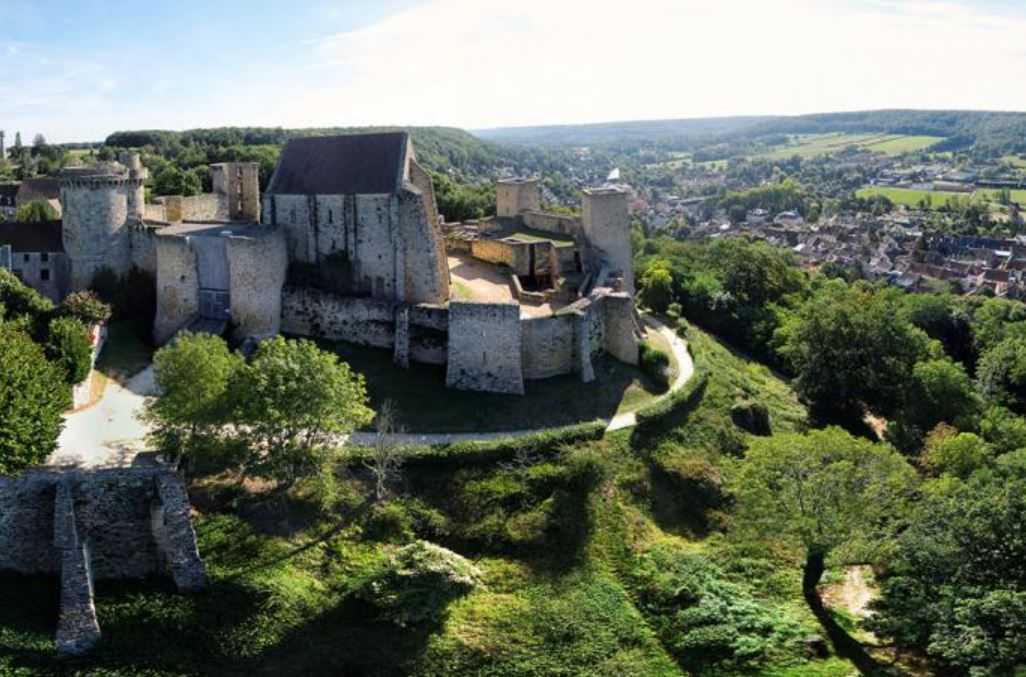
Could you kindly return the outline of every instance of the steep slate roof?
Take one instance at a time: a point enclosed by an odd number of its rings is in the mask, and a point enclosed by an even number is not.
[[[8,222],[0,223],[0,245],[10,245],[13,252],[18,253],[58,253],[64,251],[62,236],[62,220],[34,223]]]
[[[388,194],[399,191],[403,180],[408,142],[408,134],[404,132],[392,132],[356,135],[295,138],[290,140],[285,147],[267,190],[267,194],[322,195]]]
[[[55,200],[60,198],[60,186],[59,182],[56,178],[46,177],[40,177],[38,178],[26,179],[22,183],[17,194],[17,200],[18,204],[23,204],[27,202],[38,200]]]

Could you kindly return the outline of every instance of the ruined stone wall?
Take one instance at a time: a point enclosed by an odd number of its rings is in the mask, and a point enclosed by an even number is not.
[[[69,267],[68,292],[89,289],[96,271],[105,266],[120,274],[126,273],[130,266],[130,252],[129,237],[126,227],[128,216],[128,193],[132,188],[131,182],[113,179],[61,180],[61,200],[63,207],[63,241]]]
[[[143,218],[147,221],[151,221],[166,222],[166,210],[165,205],[162,199],[158,198],[158,201],[144,205],[143,212]]]
[[[457,389],[516,394],[524,394],[519,304],[501,304],[452,302],[449,311],[448,357],[446,385]]]
[[[70,482],[72,494],[74,523],[79,541],[88,543],[89,564],[94,579],[129,578],[143,577],[164,572],[167,557],[182,559],[182,554],[162,551],[152,533],[153,510],[164,511],[156,481],[161,477],[165,483],[180,484],[181,480],[170,470],[156,466],[65,473],[57,470],[35,470],[18,477],[0,477],[0,569],[27,574],[59,572],[61,564],[60,554],[55,548],[55,511],[58,482]],[[173,519],[180,519],[182,507],[178,505]]]
[[[392,348],[394,344],[394,304],[380,299],[341,296],[313,289],[287,286],[283,289],[281,330],[286,333],[344,341],[376,347]]]
[[[95,645],[101,637],[94,601],[93,579],[140,578],[158,574],[171,575],[179,591],[193,591],[204,587],[206,575],[191,522],[189,501],[181,477],[165,467],[157,465],[87,471],[50,469],[33,470],[18,477],[0,477],[0,569],[25,574],[60,574],[60,605],[56,633],[56,649],[63,654],[80,654]]]
[[[568,315],[555,315],[541,318],[526,318],[521,321],[523,374],[525,379],[541,379],[571,373],[574,368],[574,325],[572,317]]]
[[[525,212],[521,215],[524,225],[529,228],[555,234],[573,237],[580,231],[580,220],[576,217],[549,213],[535,210]]]
[[[60,558],[53,546],[52,539],[54,531],[53,508],[55,500],[55,485],[49,474],[37,473],[28,473],[21,477],[10,477],[0,476],[0,569],[25,574],[50,573],[58,571],[60,566]]]
[[[280,230],[274,230],[260,237],[228,237],[227,250],[231,312],[232,321],[236,326],[237,338],[253,337],[262,338],[273,336],[279,332],[282,313],[282,289],[285,283],[288,264],[284,237]]]
[[[213,193],[185,197],[181,198],[181,220],[189,222],[194,221],[198,222],[209,221],[226,221],[230,220],[228,196],[221,194]]]
[[[157,264],[156,284],[157,290],[157,311],[154,326],[154,338],[158,345],[165,343],[199,311],[199,281],[196,255],[185,238],[170,236],[156,236]]]
[[[515,242],[502,240],[480,239],[471,242],[471,255],[475,258],[492,263],[506,266],[512,269],[516,275],[527,275],[531,274],[530,265],[530,251],[532,244],[545,245],[549,243],[537,243]],[[540,263],[540,258],[536,263]]]

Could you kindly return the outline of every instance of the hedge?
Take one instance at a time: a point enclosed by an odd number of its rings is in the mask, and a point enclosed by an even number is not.
[[[601,439],[605,433],[606,421],[597,420],[537,432],[527,435],[506,438],[485,442],[461,442],[432,446],[419,446],[412,449],[405,461],[406,465],[428,464],[434,466],[462,466],[509,461],[524,450],[533,454],[552,455],[562,445]],[[352,449],[348,455],[350,463],[358,463],[372,451],[367,447]]]

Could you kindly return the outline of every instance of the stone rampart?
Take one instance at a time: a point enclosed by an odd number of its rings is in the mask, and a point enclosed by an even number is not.
[[[308,288],[286,286],[282,293],[282,315],[281,330],[286,333],[351,342],[357,344],[391,349],[394,345],[394,304],[384,300],[364,297],[348,297]]]
[[[574,324],[571,316],[566,315],[535,318],[526,318],[521,321],[522,343],[522,364],[524,379],[541,379],[571,373],[574,369]]]
[[[563,235],[572,237],[576,236],[580,229],[580,221],[577,217],[564,215],[554,214],[536,210],[525,211],[521,216],[523,222],[526,227],[544,232]]]
[[[522,360],[522,348],[519,304],[452,302],[449,311],[448,357],[446,381],[447,386],[459,389],[524,395]]]
[[[190,248],[187,238],[163,235],[156,237],[157,265],[156,283],[157,291],[157,311],[154,326],[154,339],[158,345],[166,342],[199,312],[199,284],[196,253]]]
[[[288,265],[285,241],[279,228],[256,237],[236,236],[228,238],[227,246],[231,315],[237,338],[266,338],[279,333],[282,314],[282,289],[285,283]]]
[[[181,216],[183,221],[226,221],[230,220],[228,197],[222,194],[214,193],[203,194],[183,197],[181,203]]]

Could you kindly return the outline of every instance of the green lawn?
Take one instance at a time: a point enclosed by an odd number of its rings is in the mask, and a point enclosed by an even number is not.
[[[123,321],[109,324],[107,341],[97,361],[96,369],[109,377],[126,378],[142,370],[151,362],[154,349],[136,323]]]
[[[586,384],[573,374],[540,380],[526,381],[526,396],[460,391],[445,388],[445,366],[414,363],[407,370],[394,365],[391,351],[337,342],[322,342],[322,346],[337,353],[357,371],[365,376],[373,407],[377,408],[383,400],[392,399],[398,408],[402,424],[409,432],[463,432],[520,430],[559,426],[609,417],[644,406],[665,392],[665,388],[638,369],[606,355],[595,361],[595,382]]]

